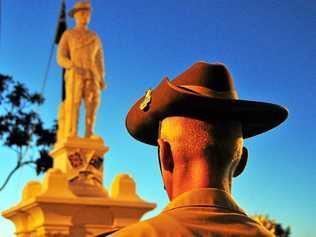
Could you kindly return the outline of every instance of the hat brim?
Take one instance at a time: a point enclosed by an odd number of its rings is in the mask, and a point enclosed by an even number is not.
[[[287,109],[279,105],[270,103],[235,99],[218,99],[201,95],[172,84],[166,77],[152,92],[151,101],[148,105],[148,110],[144,111],[139,108],[145,97],[140,98],[132,107],[129,111],[126,118],[126,126],[129,133],[136,139],[144,143],[152,145],[157,145],[159,122],[167,117],[174,116],[179,116],[190,117],[204,120],[219,119],[240,121],[242,125],[243,138],[248,138],[265,132],[277,126],[287,118],[288,114]]]

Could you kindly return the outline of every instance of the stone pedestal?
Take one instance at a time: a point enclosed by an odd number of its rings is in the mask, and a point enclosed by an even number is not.
[[[73,137],[68,137],[64,139],[60,139],[55,145],[54,148],[49,154],[54,158],[54,168],[58,168],[66,175],[70,185],[70,188],[76,196],[104,197],[108,196],[107,192],[103,186],[104,169],[103,167],[105,154],[109,149],[104,143],[103,139],[100,137],[87,138]]]
[[[54,236],[91,237],[101,233],[110,232],[136,222],[140,219],[142,215],[157,205],[143,201],[136,193],[136,185],[132,178],[125,174],[118,175],[113,182],[110,194],[102,197],[82,196],[75,195],[70,187],[69,176],[64,172],[59,169],[55,168],[49,170],[45,175],[43,183],[33,181],[28,183],[24,189],[21,202],[16,206],[3,212],[2,215],[12,221],[16,226],[16,235],[19,237],[47,237]]]
[[[126,174],[120,174],[116,176],[113,182],[110,194],[103,185],[104,154],[109,150],[100,137],[89,138],[69,137],[66,139],[59,139],[50,153],[54,160],[54,168],[49,170],[44,178],[43,183],[30,181],[24,189],[21,202],[16,206],[3,212],[2,215],[12,221],[16,226],[16,235],[19,237],[48,237],[52,236],[91,237],[101,233],[111,232],[138,221],[142,215],[156,206],[155,204],[146,202],[139,197],[136,192],[136,185],[132,178]]]

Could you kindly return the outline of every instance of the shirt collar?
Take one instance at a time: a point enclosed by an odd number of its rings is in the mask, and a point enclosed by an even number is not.
[[[163,211],[168,211],[176,208],[192,206],[205,206],[222,208],[240,212],[245,215],[245,213],[238,205],[233,199],[231,195],[223,190],[212,188],[201,188],[195,189],[181,194],[174,199],[167,205]]]

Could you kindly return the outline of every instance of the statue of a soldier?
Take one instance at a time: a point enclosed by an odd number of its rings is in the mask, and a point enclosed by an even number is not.
[[[65,77],[66,97],[63,107],[63,116],[62,126],[63,128],[62,137],[76,137],[77,134],[80,106],[82,98],[85,103],[85,109],[86,113],[85,120],[85,137],[89,138],[93,136],[93,131],[96,117],[96,113],[100,103],[100,91],[106,87],[104,79],[105,75],[104,60],[101,40],[96,33],[89,30],[88,25],[91,15],[91,8],[90,3],[86,1],[76,3],[74,7],[68,14],[75,19],[76,25],[75,27],[64,32],[60,41],[57,54],[57,61],[60,66],[66,69]]]

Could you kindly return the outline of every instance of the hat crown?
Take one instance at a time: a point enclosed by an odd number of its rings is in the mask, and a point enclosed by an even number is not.
[[[235,90],[233,79],[231,75],[225,65],[220,63],[209,64],[204,62],[198,62],[193,65],[187,70],[175,78],[172,82],[173,84],[178,86],[185,85],[189,85],[196,86],[205,87],[214,91],[221,92],[226,92]]]
[[[80,1],[82,2],[77,2],[74,7],[74,9],[90,9],[91,7],[89,2],[85,1]]]
[[[74,17],[74,14],[79,11],[85,10],[86,11],[91,11],[92,9],[91,10],[91,5],[89,1],[78,1],[80,2],[76,2],[73,8],[74,9],[71,9],[68,13],[68,14],[70,17]]]
[[[157,145],[157,139],[159,135],[159,124],[164,118],[174,116],[179,116],[195,118],[208,121],[211,120],[231,120],[240,121],[242,125],[243,138],[251,137],[267,131],[275,127],[284,121],[287,117],[288,112],[284,107],[274,104],[263,102],[244,100],[239,100],[234,87],[233,79],[226,66],[220,63],[209,64],[204,62],[197,62],[184,72],[171,81],[165,77],[158,86],[147,94],[139,99],[130,109],[126,118],[126,126],[130,134],[138,140],[151,145]],[[144,109],[143,104],[148,108]]]

